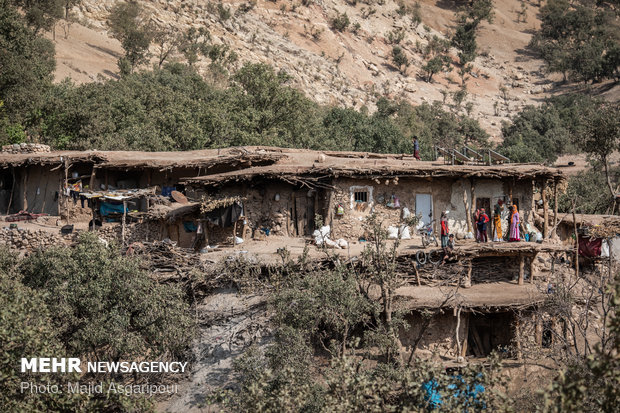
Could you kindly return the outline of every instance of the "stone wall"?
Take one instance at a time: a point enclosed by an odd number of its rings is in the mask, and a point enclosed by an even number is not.
[[[28,143],[23,143],[19,144],[11,144],[2,146],[2,152],[5,153],[15,154],[26,153],[43,153],[51,151],[50,146],[42,144]]]
[[[424,321],[423,317],[417,312],[412,312],[404,317],[409,327],[400,331],[399,336],[403,350],[409,351],[419,334],[422,334],[416,353],[423,356],[429,356],[434,353],[444,357],[456,357],[456,343],[455,338],[457,319],[452,313],[452,309],[448,309],[445,313],[434,316],[429,326],[425,331],[420,331]],[[461,322],[459,330],[459,336],[462,344],[463,340],[466,336],[467,329],[467,325],[465,321],[466,315],[461,313]]]
[[[7,245],[11,250],[32,251],[70,244],[71,242],[75,241],[77,234],[62,235],[43,230],[12,229],[5,227],[0,230],[0,245]]]

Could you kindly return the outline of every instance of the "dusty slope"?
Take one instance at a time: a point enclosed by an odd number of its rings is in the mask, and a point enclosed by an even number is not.
[[[454,0],[420,0],[422,24],[413,25],[410,16],[401,16],[396,11],[398,7],[396,0],[316,0],[308,6],[301,6],[300,2],[258,0],[254,9],[240,14],[239,7],[247,1],[224,0],[223,5],[230,8],[233,17],[222,19],[205,0],[142,0],[155,24],[181,31],[191,26],[208,28],[215,42],[228,44],[240,55],[240,62],[267,62],[293,76],[294,84],[317,102],[358,107],[366,105],[372,108],[378,96],[401,97],[415,104],[444,99],[442,91],[456,91],[461,83],[456,70],[438,75],[432,84],[420,78],[424,58],[416,45],[424,47],[431,35],[449,36],[454,24]],[[475,104],[472,113],[492,135],[498,136],[500,121],[526,104],[538,103],[552,91],[553,83],[541,72],[542,62],[527,55],[525,47],[539,22],[536,18],[537,7],[528,3],[527,22],[517,22],[518,3],[513,0],[495,0],[495,18],[493,24],[483,23],[478,44],[481,54],[475,62],[473,75],[467,82],[469,95],[467,100]],[[78,82],[92,81],[101,76],[115,76],[117,55],[122,52],[119,43],[106,35],[105,21],[115,0],[84,0],[83,5],[74,10],[75,16],[84,26],[73,24],[67,40],[61,33],[56,38],[59,64],[56,76],[59,80],[67,76]],[[386,38],[387,33],[397,28],[403,28],[407,33],[401,44],[412,63],[405,76],[392,67],[390,54],[392,46]],[[352,24],[346,32],[333,31],[329,24],[333,17],[346,11]],[[355,34],[350,30],[357,22],[360,27]],[[406,4],[412,5],[414,0],[405,0]],[[452,103],[449,96],[444,103]]]

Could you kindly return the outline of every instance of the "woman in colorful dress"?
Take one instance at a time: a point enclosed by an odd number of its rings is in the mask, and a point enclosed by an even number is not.
[[[503,202],[500,198],[494,208],[493,223],[493,241],[496,242],[503,241],[502,236],[503,238],[501,220],[501,215],[503,208]]]
[[[510,222],[510,230],[509,241],[515,242],[516,241],[520,241],[520,233],[519,229],[520,219],[516,204],[512,206],[512,214]]]

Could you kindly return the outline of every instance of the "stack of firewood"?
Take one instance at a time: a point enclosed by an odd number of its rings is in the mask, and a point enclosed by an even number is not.
[[[142,265],[144,269],[155,275],[159,278],[183,278],[188,276],[188,274],[194,270],[205,270],[207,263],[202,261],[199,254],[190,249],[177,247],[173,241],[166,241],[143,242],[137,242],[130,245],[127,250],[127,254],[139,256],[142,260]]]

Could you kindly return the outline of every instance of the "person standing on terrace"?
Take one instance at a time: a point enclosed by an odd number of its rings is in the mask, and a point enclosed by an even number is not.
[[[494,208],[493,223],[493,241],[495,242],[502,241],[503,233],[502,235],[501,215],[503,208],[503,200],[499,199],[497,203]]]
[[[446,248],[448,243],[449,234],[449,230],[447,217],[447,213],[444,211],[442,211],[441,216],[440,222],[441,226],[441,244],[442,248]]]
[[[486,243],[488,241],[487,236],[487,223],[489,222],[489,218],[487,214],[486,213],[484,208],[481,208],[480,211],[477,221],[477,226],[479,238],[479,242],[484,242]]]
[[[509,241],[513,242],[520,241],[520,229],[519,231],[520,217],[516,205],[512,205],[512,214],[510,220],[510,230]]]
[[[414,136],[413,140],[414,154],[414,158],[417,158],[415,159],[420,160],[419,146],[419,142],[417,136]]]

